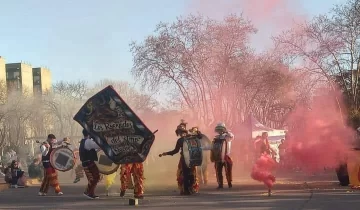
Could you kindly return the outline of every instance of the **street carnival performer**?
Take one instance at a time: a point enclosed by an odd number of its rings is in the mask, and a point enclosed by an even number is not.
[[[128,171],[133,172],[135,186],[134,193],[136,198],[143,198],[143,164],[140,162],[145,161],[155,137],[156,132],[151,132],[145,125],[118,94],[111,85],[109,85],[90,98],[80,109],[73,119],[79,123],[84,129],[94,135],[96,143],[100,145],[103,152],[116,166],[123,161],[130,164],[124,164],[124,174],[129,175]],[[92,149],[98,148],[95,144],[94,140],[90,140],[88,135],[87,140],[83,140],[80,149],[80,157],[83,164],[84,170],[89,182],[88,188],[85,193],[90,197],[96,198],[94,191],[96,185],[100,178],[100,172],[98,166],[105,165],[98,163],[98,153]],[[118,127],[113,129],[105,130],[101,129],[102,125],[106,125],[108,123],[116,123]],[[113,144],[109,144],[107,137],[118,135],[120,140]],[[128,136],[140,136],[145,140],[140,142],[128,140]],[[116,177],[112,175],[107,177],[107,188],[112,185],[112,178]],[[91,158],[88,163],[82,156],[82,151],[87,153]],[[86,148],[86,143],[92,141],[95,147],[90,148]],[[123,190],[129,188],[124,184]],[[123,179],[128,177],[123,175]],[[117,149],[113,148],[115,144]],[[104,143],[106,147],[103,148]]]
[[[117,172],[114,172],[114,173],[106,175],[102,175],[100,179],[101,180],[105,181],[104,182],[106,194],[106,196],[109,196],[111,187],[112,187],[115,182],[115,177],[116,179]],[[126,189],[134,189],[134,186],[132,181],[131,174],[129,173],[127,178],[128,182]],[[119,172],[120,176],[121,176],[121,171],[120,174]]]
[[[268,134],[267,132],[263,132],[261,138],[257,138],[256,142],[253,144],[261,146],[260,147],[260,156],[255,163],[252,169],[251,177],[255,180],[262,182],[267,186],[268,190],[268,196],[271,196],[271,190],[275,181],[275,176],[271,174],[271,170],[275,167],[275,161],[272,157],[272,154],[274,154],[274,151],[270,146],[268,139]]]
[[[81,162],[80,164],[79,164],[75,167],[74,168],[72,171],[73,172],[75,172],[75,178],[73,182],[74,183],[78,183],[81,179],[85,177],[84,170]],[[75,154],[77,160],[80,160],[79,153],[78,151],[73,153]],[[100,182],[104,176],[102,175],[100,175]],[[80,147],[81,140],[79,141],[79,145]],[[91,136],[89,137],[92,139],[94,139]],[[108,186],[107,184],[106,186]]]
[[[67,141],[67,139],[65,139],[57,141],[55,135],[51,134],[49,134],[47,140],[41,144],[40,149],[40,150],[42,154],[42,161],[44,169],[44,178],[43,178],[39,193],[37,194],[40,196],[44,196],[48,193],[49,186],[51,186],[55,189],[55,193],[58,195],[63,195],[63,194],[59,185],[57,172],[50,162],[50,155],[52,151],[54,146],[62,144],[62,143]]]
[[[100,174],[98,169],[94,161],[98,161],[97,152],[100,148],[93,140],[85,129],[84,128],[82,132],[84,137],[81,141],[79,148],[79,154],[83,169],[88,180],[88,184],[84,193],[84,197],[85,196],[91,199],[95,199],[99,198],[99,197],[95,195],[95,189],[97,185],[100,180]]]
[[[125,191],[130,188],[129,184],[131,183],[131,175],[132,175],[134,183],[134,198],[142,199],[144,198],[143,193],[144,195],[144,170],[143,163],[130,163],[126,164],[122,164],[120,167],[120,176],[121,188],[120,197],[122,197],[125,195]]]
[[[215,130],[215,132],[219,133],[214,138],[214,143],[219,142],[223,142],[221,143],[226,144],[225,149],[225,156],[223,161],[217,161],[215,162],[215,166],[216,176],[218,184],[218,188],[216,189],[222,189],[223,187],[223,176],[222,172],[224,166],[225,170],[226,178],[228,183],[228,187],[232,189],[232,172],[233,162],[230,156],[232,139],[233,140],[234,139],[234,135],[229,131],[227,129],[224,123],[221,122],[216,125]]]
[[[198,193],[199,187],[199,186],[196,175],[196,167],[194,166],[190,168],[186,166],[185,160],[183,154],[183,146],[184,140],[189,134],[188,135],[188,130],[186,128],[186,123],[182,120],[175,131],[176,135],[181,137],[177,140],[177,142],[174,150],[167,152],[165,152],[159,155],[160,157],[168,155],[172,156],[176,154],[180,151],[180,158],[177,171],[177,179],[178,187],[180,190],[180,195],[189,195],[193,194]],[[197,131],[199,138],[202,138],[200,131]]]
[[[81,163],[79,164],[75,167],[72,169],[72,173],[76,172],[75,173],[75,178],[73,182],[73,183],[77,183],[78,182],[83,178],[84,178],[84,173],[83,168]],[[75,152],[74,153],[77,161],[80,161],[79,152],[79,150],[78,150]],[[80,147],[81,139],[78,143]]]
[[[198,181],[202,184],[207,185],[208,181],[208,168],[207,166],[210,162],[210,150],[203,150],[203,156],[202,163],[201,165],[196,167]],[[212,142],[207,138],[201,138],[201,145],[205,148],[211,148],[211,144]],[[191,127],[193,128],[189,129],[189,133],[192,135],[198,135],[199,131],[198,127]]]

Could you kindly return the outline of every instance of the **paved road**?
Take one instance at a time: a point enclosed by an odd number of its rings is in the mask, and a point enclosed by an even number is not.
[[[225,189],[221,191],[214,190],[215,186],[215,182],[214,177],[210,180],[212,184],[207,187],[202,187],[199,195],[188,197],[179,196],[172,176],[165,179],[156,179],[162,182],[167,181],[170,185],[159,188],[160,183],[153,182],[154,179],[146,180],[146,196],[144,200],[140,200],[137,209],[161,210],[199,209],[216,210],[229,210],[233,209],[246,210],[356,210],[360,210],[360,191],[350,192],[348,188],[342,188],[337,185],[334,173],[312,176],[301,174],[293,174],[288,177],[281,173],[279,173],[273,196],[267,198],[263,185],[244,177],[234,179],[242,182],[235,182],[233,190]],[[68,173],[60,173],[60,181],[64,195],[60,197],[56,196],[51,193],[46,197],[39,197],[37,194],[39,187],[38,185],[23,189],[10,189],[0,192],[0,209],[80,209],[133,209],[134,207],[128,205],[128,199],[132,197],[130,189],[124,198],[120,198],[118,191],[119,186],[115,184],[112,188],[112,194],[108,197],[105,196],[105,191],[102,183],[97,190],[100,200],[87,200],[82,194],[86,181],[84,178],[79,184],[71,184],[72,176]],[[303,183],[305,179],[308,183]]]
[[[263,186],[259,184],[239,184],[232,189],[225,189],[221,191],[214,190],[215,185],[204,188],[202,188],[201,194],[195,196],[187,197],[178,196],[178,193],[174,187],[165,187],[160,190],[153,189],[146,191],[146,196],[144,200],[139,201],[139,205],[136,209],[163,210],[197,209],[218,210],[224,209],[229,210],[233,209],[248,210],[335,210],[360,210],[360,192],[349,192],[347,188],[338,188],[335,183],[323,182],[319,182],[306,184],[290,183],[279,183],[274,192],[274,196],[268,197],[264,194]],[[128,199],[132,197],[131,190],[127,193],[125,198],[120,198],[116,190],[117,186],[113,186],[113,193],[108,198],[104,194],[104,187],[100,185],[98,189],[98,194],[102,197],[98,200],[88,200],[80,194],[84,190],[83,183],[78,185],[73,185],[67,184],[62,186],[62,189],[65,194],[61,197],[50,194],[46,197],[37,197],[38,186],[34,186],[26,189],[10,189],[0,192],[0,209],[84,209],[88,210],[93,209],[133,209],[134,207],[128,205]]]

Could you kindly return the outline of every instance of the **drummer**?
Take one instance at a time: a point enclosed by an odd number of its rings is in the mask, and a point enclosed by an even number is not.
[[[177,136],[181,137],[178,139],[174,150],[167,152],[165,152],[159,155],[160,157],[163,156],[170,155],[172,156],[176,154],[180,151],[180,158],[178,166],[177,175],[177,180],[181,195],[190,195],[198,192],[199,188],[196,177],[196,167],[194,166],[190,168],[187,167],[183,154],[183,147],[184,139],[188,134],[186,127],[187,122],[186,124],[183,120],[177,127],[176,131],[175,132]],[[201,132],[197,132],[199,133],[197,134],[201,136]]]
[[[196,167],[198,181],[202,184],[207,185],[208,181],[208,170],[207,166],[210,161],[210,155],[209,150],[203,150],[203,154],[202,163],[201,165]],[[207,138],[201,138],[201,145],[204,147],[202,148],[211,147],[211,141]],[[193,128],[189,129],[189,133],[192,135],[198,135],[199,131],[198,127],[191,127]]]
[[[215,136],[214,141],[222,141],[226,144],[225,151],[225,156],[224,161],[221,161],[215,162],[215,166],[216,176],[218,184],[218,188],[216,189],[222,189],[223,187],[223,176],[222,171],[224,166],[225,170],[226,178],[227,180],[229,189],[230,188],[232,188],[232,170],[233,162],[231,158],[230,159],[231,143],[234,138],[234,135],[230,132],[227,129],[224,123],[221,122],[216,125],[215,130],[215,131],[219,134]]]
[[[43,178],[39,193],[37,194],[40,196],[44,196],[48,193],[49,186],[51,186],[55,189],[55,193],[58,195],[63,195],[59,186],[57,173],[53,166],[51,165],[50,160],[50,155],[52,151],[54,146],[59,145],[66,141],[66,139],[57,141],[55,135],[51,134],[49,134],[47,140],[40,145],[40,150],[42,154],[42,161],[44,169],[44,178]]]

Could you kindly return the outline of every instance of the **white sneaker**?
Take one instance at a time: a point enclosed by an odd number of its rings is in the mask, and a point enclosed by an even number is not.
[[[59,196],[64,194],[62,192],[58,192],[57,195],[59,195]]]
[[[45,196],[47,194],[45,193],[39,192],[38,195],[41,196]]]

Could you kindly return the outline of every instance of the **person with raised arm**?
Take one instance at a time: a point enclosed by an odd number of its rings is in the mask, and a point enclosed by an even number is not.
[[[233,162],[230,156],[232,139],[233,140],[234,139],[234,135],[229,131],[227,129],[224,123],[221,122],[216,125],[215,130],[218,134],[214,137],[214,143],[218,142],[222,144],[226,144],[225,147],[225,155],[224,160],[218,161],[215,162],[215,166],[216,176],[218,184],[218,188],[216,189],[222,189],[223,187],[223,176],[222,172],[224,167],[225,169],[226,178],[227,180],[229,189],[230,188],[232,188],[232,170]]]
[[[186,128],[186,123],[182,120],[180,124],[177,127],[176,132],[175,130],[176,135],[180,137],[177,141],[176,145],[173,151],[165,152],[159,155],[160,157],[170,155],[172,156],[180,152],[180,158],[178,166],[177,174],[177,178],[178,186],[180,190],[180,195],[190,195],[196,193],[198,193],[199,187],[196,176],[196,167],[194,166],[190,168],[186,166],[185,160],[183,154],[183,144],[185,139],[188,135],[188,131]],[[201,134],[202,133],[198,132],[199,138],[202,138]]]
[[[57,195],[63,195],[58,180],[58,176],[57,172],[50,162],[50,155],[56,145],[61,145],[63,142],[67,142],[63,140],[57,140],[54,134],[49,134],[47,140],[41,144],[40,149],[42,156],[42,161],[44,169],[44,176],[38,195],[40,196],[44,196],[48,193],[49,185],[53,187]]]

